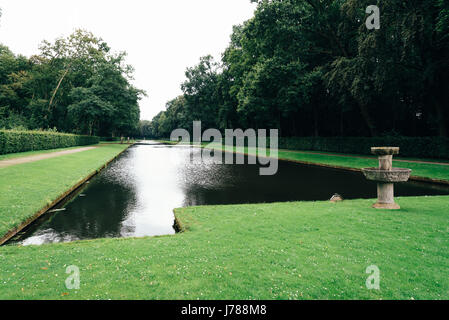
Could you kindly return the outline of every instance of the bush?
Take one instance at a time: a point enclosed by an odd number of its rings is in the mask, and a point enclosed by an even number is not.
[[[400,147],[400,156],[407,157],[444,159],[449,159],[449,139],[438,137],[404,137],[376,137],[372,138],[364,137],[333,137],[329,138],[321,137],[302,137],[280,138],[279,145],[279,149],[304,150],[342,153],[359,154],[366,155],[371,154],[371,147],[379,146],[389,146]]]
[[[22,131],[0,130],[0,154],[3,154],[52,149],[79,146],[91,145],[99,143],[99,138],[97,137],[68,134],[52,132],[36,131]]]
[[[120,141],[122,139],[119,137],[100,137],[100,139],[101,141],[112,142]]]

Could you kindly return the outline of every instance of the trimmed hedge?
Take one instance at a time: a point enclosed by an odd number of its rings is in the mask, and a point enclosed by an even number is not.
[[[52,149],[98,144],[100,140],[98,137],[87,136],[41,131],[20,131],[0,130],[0,154],[3,154]]]
[[[317,151],[328,152],[356,154],[371,155],[371,147],[380,146],[389,146],[400,147],[400,156],[407,157],[444,159],[449,159],[449,139],[438,137],[374,137],[372,138],[366,137],[293,137],[291,138],[280,138],[279,145],[280,149]]]

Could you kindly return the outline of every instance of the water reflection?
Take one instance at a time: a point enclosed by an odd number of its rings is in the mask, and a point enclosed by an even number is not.
[[[94,178],[68,202],[62,205],[67,210],[51,214],[46,214],[12,241],[26,245],[110,237],[136,237],[173,234],[173,208],[185,206],[250,203],[305,200],[327,200],[335,193],[339,193],[347,199],[376,198],[376,184],[368,181],[359,173],[301,165],[288,162],[280,162],[278,175],[272,176],[259,176],[259,167],[255,165],[218,165],[209,160],[202,163],[191,162],[190,147],[155,145],[138,145],[130,148],[107,168]],[[449,194],[449,188],[419,183],[407,183],[396,186],[396,195],[403,196]],[[194,149],[196,155],[202,151]]]

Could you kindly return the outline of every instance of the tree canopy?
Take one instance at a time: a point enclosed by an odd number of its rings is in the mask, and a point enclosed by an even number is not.
[[[132,134],[137,130],[140,116],[138,101],[145,93],[131,85],[133,68],[125,63],[126,52],[112,53],[110,48],[103,40],[84,30],[77,30],[67,38],[59,38],[53,42],[43,41],[39,48],[40,53],[29,58],[12,53],[6,46],[0,44],[0,128],[45,129],[56,129],[60,131],[92,135],[113,136]]]
[[[386,1],[356,0],[260,0],[253,18],[234,28],[229,46],[222,55],[221,61],[214,61],[210,56],[202,57],[197,65],[185,71],[187,80],[182,84],[183,95],[168,103],[167,110],[157,115],[148,126],[153,137],[167,137],[172,130],[179,127],[190,129],[194,120],[203,120],[203,127],[226,128],[278,128],[282,136],[367,136],[390,135],[423,136],[447,136],[449,123],[449,59],[449,3],[443,0],[392,0]],[[380,8],[381,26],[379,30],[366,28],[367,7],[375,4]]]

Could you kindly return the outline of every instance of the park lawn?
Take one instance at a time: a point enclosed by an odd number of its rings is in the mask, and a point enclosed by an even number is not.
[[[121,144],[120,140],[118,141],[100,141],[100,144],[104,145],[117,144]],[[129,144],[133,144],[137,142],[137,140],[130,140]],[[123,144],[128,144],[127,139],[126,141],[125,139]]]
[[[342,167],[359,169],[369,167],[378,167],[379,163],[377,159],[366,159],[354,157],[345,157],[329,155],[313,154],[298,151],[295,152],[279,150],[279,159],[316,163]],[[393,166],[412,169],[412,175],[414,176],[433,179],[449,181],[449,165],[429,164],[425,163],[403,162],[394,161]]]
[[[328,202],[306,202],[181,208],[176,210],[176,215],[185,232],[171,236],[146,238],[116,239],[104,239],[71,243],[24,247],[6,246],[0,248],[0,299],[449,299],[449,225],[447,217],[449,210],[449,196],[427,197],[399,198],[400,211],[388,211],[371,209],[373,200],[352,200],[335,204]],[[80,290],[68,290],[65,286],[66,268],[72,264],[80,268]],[[380,290],[368,290],[366,268],[375,264],[380,270]]]
[[[283,150],[278,150],[278,159],[283,160],[305,162],[312,164],[320,164],[344,168],[355,169],[359,169],[369,167],[378,167],[380,162],[375,158],[361,158],[355,155],[345,155],[344,157],[339,154],[321,154],[303,151]],[[402,162],[394,161],[394,166],[399,167],[412,169],[412,176],[441,180],[449,182],[449,165],[431,164],[424,163]],[[206,147],[213,149],[223,149],[222,145],[218,144],[203,144],[202,147]],[[253,148],[249,148],[245,147],[243,152],[252,155],[257,155],[257,150]],[[407,159],[409,160],[420,161],[420,159]],[[267,155],[270,156],[270,152],[268,148]],[[427,159],[421,159],[421,161],[430,161]],[[407,160],[406,158],[401,158],[401,160]],[[233,151],[237,150],[234,146]],[[443,163],[447,161],[439,161]]]
[[[42,154],[49,154],[57,152],[71,150],[88,147],[96,147],[113,144],[117,144],[117,143],[102,141],[98,144],[92,145],[76,146],[67,148],[63,148],[44,150],[31,151],[18,153],[15,153],[0,155],[0,161],[4,160],[8,160],[26,157],[39,155]],[[135,143],[135,141],[131,141],[131,143]]]
[[[46,206],[51,203],[90,174],[102,167],[105,163],[112,159],[123,150],[129,146],[125,145],[102,145],[97,148],[82,152],[39,161],[0,168],[0,238],[7,233],[7,232],[16,227]]]
[[[0,161],[5,160],[9,160],[13,159],[26,157],[39,155],[42,154],[49,154],[57,152],[71,150],[86,147],[90,147],[88,146],[74,146],[76,147],[62,148],[46,150],[31,151],[18,153],[15,153],[0,155]],[[97,146],[99,145],[95,145],[93,146]]]

